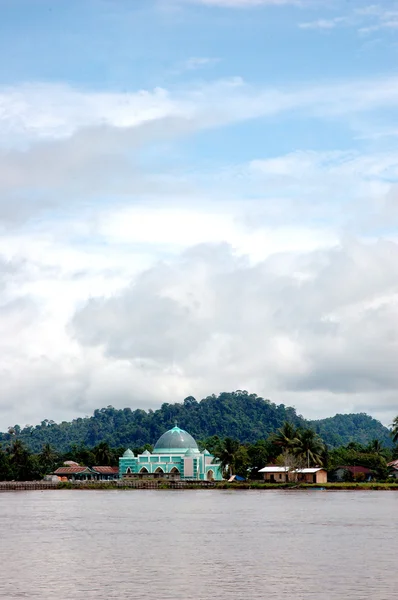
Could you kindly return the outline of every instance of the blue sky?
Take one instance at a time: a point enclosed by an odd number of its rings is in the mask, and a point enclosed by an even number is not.
[[[0,287],[4,294],[0,305],[1,353],[5,376],[0,396],[0,425],[77,417],[105,405],[144,407],[240,387],[293,406],[310,418],[338,412],[367,411],[389,424],[396,411],[397,378],[395,364],[398,342],[397,301],[398,55],[398,3],[334,0],[78,0],[66,1],[0,0],[0,91]]]

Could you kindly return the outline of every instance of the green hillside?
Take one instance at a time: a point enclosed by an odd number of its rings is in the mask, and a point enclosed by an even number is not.
[[[81,418],[59,424],[49,421],[44,421],[35,427],[22,429],[15,425],[13,435],[6,433],[0,434],[0,442],[8,443],[15,434],[34,452],[40,451],[44,443],[50,443],[57,451],[66,452],[73,445],[83,444],[91,448],[104,440],[112,447],[138,447],[148,444],[153,444],[163,432],[173,426],[175,421],[199,440],[215,435],[234,438],[244,443],[252,443],[260,439],[264,439],[283,425],[284,421],[291,421],[298,426],[311,427],[317,431],[328,445],[337,446],[354,441],[365,444],[377,438],[385,445],[391,446],[390,431],[378,421],[365,414],[355,414],[339,415],[318,421],[305,421],[293,408],[275,404],[245,391],[238,391],[230,393],[222,393],[218,396],[212,395],[198,402],[192,397],[186,398],[182,403],[164,404],[157,410],[131,410],[130,408],[116,409],[110,406],[95,411],[93,417]]]

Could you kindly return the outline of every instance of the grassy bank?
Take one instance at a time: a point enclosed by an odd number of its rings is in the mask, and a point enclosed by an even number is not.
[[[219,482],[212,483],[202,482],[197,483],[142,480],[134,483],[121,481],[99,482],[61,482],[57,483],[39,482],[0,482],[0,491],[37,490],[57,490],[62,489],[85,490],[137,490],[141,489],[170,490],[204,489],[221,490],[300,490],[304,490],[349,491],[371,491],[375,490],[398,491],[398,482],[394,483],[328,483],[320,485],[302,483],[298,484],[290,483],[286,484],[268,483],[257,481],[239,483]]]

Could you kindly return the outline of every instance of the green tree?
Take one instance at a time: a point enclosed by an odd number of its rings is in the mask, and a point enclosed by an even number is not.
[[[10,449],[10,462],[14,478],[20,481],[24,481],[31,480],[35,478],[34,474],[32,471],[32,465],[30,453],[20,439],[16,439],[13,443]]]
[[[297,446],[299,442],[298,435],[298,430],[293,424],[289,422],[285,422],[281,428],[271,437],[272,443],[281,448],[284,449],[293,451]]]
[[[93,449],[94,458],[98,466],[110,466],[112,462],[112,452],[107,442],[101,442],[95,447]]]
[[[301,431],[297,431],[296,442],[292,449],[293,453],[304,461],[307,467],[319,466],[323,466],[323,458],[325,447],[323,442],[319,435],[310,429],[308,429]]]
[[[233,474],[235,470],[235,466],[236,454],[239,448],[239,442],[231,438],[227,437],[221,443],[215,452],[215,458],[219,460],[222,472],[229,477]]]
[[[45,474],[51,474],[55,470],[57,462],[59,458],[57,453],[53,449],[50,444],[46,443],[48,444],[44,444],[42,450],[38,456],[38,458],[41,468]]]
[[[393,421],[392,425],[392,429],[391,432],[394,444],[397,444],[398,442],[398,416],[396,416]]]
[[[234,458],[234,474],[239,475],[246,478],[248,477],[248,472],[250,465],[250,459],[247,447],[242,445],[240,445],[235,453]]]

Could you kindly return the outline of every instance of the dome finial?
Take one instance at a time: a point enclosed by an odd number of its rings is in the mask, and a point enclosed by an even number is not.
[[[177,419],[175,419],[174,424],[175,427],[178,427],[178,423]]]

